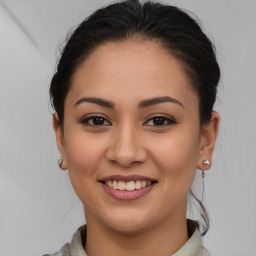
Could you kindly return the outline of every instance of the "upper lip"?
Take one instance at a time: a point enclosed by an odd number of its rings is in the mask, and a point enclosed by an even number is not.
[[[127,176],[119,175],[110,175],[112,176],[107,176],[100,179],[98,180],[101,181],[122,181],[126,182],[133,181],[150,181],[152,182],[157,180],[148,177],[137,175],[131,175]]]

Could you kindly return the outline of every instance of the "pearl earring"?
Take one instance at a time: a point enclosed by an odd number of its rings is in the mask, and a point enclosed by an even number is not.
[[[63,162],[63,157],[61,155],[58,160],[58,164],[60,169],[62,169],[61,166]]]
[[[204,167],[208,165],[210,165],[210,164],[209,160],[203,160],[202,167]]]

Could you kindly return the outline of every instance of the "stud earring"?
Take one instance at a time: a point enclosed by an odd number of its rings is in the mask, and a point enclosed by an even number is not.
[[[202,167],[204,167],[208,165],[210,165],[210,164],[209,160],[203,160]]]
[[[58,164],[60,169],[62,169],[61,166],[63,162],[63,157],[61,155],[58,160]]]

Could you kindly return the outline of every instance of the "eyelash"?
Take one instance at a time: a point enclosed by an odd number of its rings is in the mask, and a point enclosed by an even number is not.
[[[110,126],[111,124],[107,119],[107,118],[99,114],[90,114],[90,115],[84,118],[80,121],[80,123],[85,125],[92,126]],[[90,124],[89,121],[91,121],[92,119],[92,121],[96,119],[96,118],[100,118],[105,122],[103,123],[108,122],[108,124],[106,125],[107,124],[100,125]]]
[[[177,121],[173,118],[164,114],[153,114],[146,119],[148,120],[144,122],[143,125],[148,126],[164,127],[167,126],[175,124],[177,124]],[[85,125],[98,127],[105,126],[110,126],[112,125],[110,121],[107,120],[107,118],[101,115],[97,114],[92,114],[84,118],[80,121],[80,123]],[[149,125],[145,123],[149,123],[150,121],[154,121],[154,117],[156,122],[156,118],[161,118],[165,123],[166,124],[154,125]],[[101,118],[104,123],[106,122],[109,124],[90,124],[89,121],[96,121],[96,118]],[[166,123],[167,121],[167,125]]]
[[[146,122],[144,122],[144,125],[150,121],[153,121],[155,117],[156,118],[160,118],[164,120],[165,123],[167,120],[167,124],[159,125],[147,125],[145,126],[150,126],[163,127],[175,124],[177,124],[177,121],[173,118],[164,114],[154,114],[148,117]]]

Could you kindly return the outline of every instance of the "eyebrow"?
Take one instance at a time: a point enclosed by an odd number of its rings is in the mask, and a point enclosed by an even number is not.
[[[80,99],[75,103],[75,107],[76,106],[84,102],[94,103],[99,105],[102,106],[109,108],[114,109],[114,103],[111,103],[113,102],[100,98],[96,98],[92,97],[88,98],[84,97]]]
[[[184,108],[184,106],[181,102],[174,98],[167,96],[163,96],[165,97],[156,97],[151,99],[147,99],[142,101],[138,104],[139,109],[148,107],[154,105],[162,103],[169,102],[177,104]],[[91,98],[83,97],[76,102],[74,106],[76,107],[78,105],[84,102],[87,102],[97,104],[101,106],[102,106],[113,109],[115,108],[115,106],[113,102],[101,98],[89,97]]]
[[[156,104],[168,102],[174,103],[179,105],[183,107],[184,109],[184,105],[181,102],[174,98],[167,96],[163,96],[165,97],[158,97],[150,99],[144,100],[139,103],[139,108],[143,108],[151,106]]]

